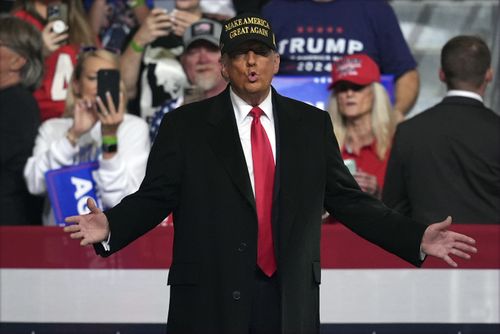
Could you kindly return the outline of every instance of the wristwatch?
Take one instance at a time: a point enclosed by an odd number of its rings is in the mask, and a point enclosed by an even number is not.
[[[112,144],[107,144],[103,143],[101,147],[102,148],[102,152],[107,153],[112,153],[117,152],[118,145],[116,143]]]
[[[117,147],[118,141],[116,136],[114,135],[104,135],[102,138],[102,151],[105,153],[112,153],[117,152]]]

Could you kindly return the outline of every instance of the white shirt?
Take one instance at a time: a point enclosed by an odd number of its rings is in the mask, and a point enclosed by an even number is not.
[[[120,125],[117,133],[119,149],[116,155],[110,159],[103,159],[100,147],[102,141],[101,132],[101,123],[97,122],[90,131],[79,138],[76,146],[72,146],[66,137],[66,133],[73,123],[73,118],[54,118],[46,121],[40,126],[33,151],[33,155],[28,159],[24,169],[24,175],[29,192],[38,195],[47,194],[45,175],[47,171],[95,160],[99,161],[99,168],[93,175],[98,188],[103,206],[108,208],[118,204],[123,197],[137,190],[144,176],[150,147],[148,127],[145,121],[134,115],[125,114],[123,121]],[[42,219],[45,225],[54,225],[55,223],[50,204],[47,198]]]
[[[470,98],[475,99],[483,103],[483,98],[478,94],[470,91],[460,90],[449,90],[446,95],[446,97],[455,96],[467,97]]]
[[[253,191],[255,196],[255,191],[253,167],[251,140],[251,126],[253,118],[250,114],[251,109],[254,107],[243,100],[230,88],[230,95],[240,139],[244,154]],[[263,102],[258,107],[263,110],[264,114],[260,117],[260,121],[268,137],[272,150],[274,161],[276,164],[276,139],[274,123],[271,89],[269,89],[269,93]]]

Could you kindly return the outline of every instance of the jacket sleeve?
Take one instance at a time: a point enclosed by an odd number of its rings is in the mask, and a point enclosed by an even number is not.
[[[172,111],[163,118],[161,125],[148,159],[145,177],[138,191],[124,198],[119,204],[105,212],[110,225],[111,238],[109,252],[105,252],[101,245],[95,245],[96,250],[100,255],[107,256],[121,249],[156,226],[177,207],[182,173],[183,158],[180,147],[178,126],[175,120],[176,111]]]

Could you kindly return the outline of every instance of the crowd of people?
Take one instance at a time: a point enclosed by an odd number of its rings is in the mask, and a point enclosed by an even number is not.
[[[219,38],[225,21],[244,11],[260,13],[272,25],[281,62],[277,75],[327,75],[331,77],[330,96],[327,108],[342,157],[362,191],[382,200],[389,206],[418,220],[433,221],[452,213],[458,223],[500,223],[500,214],[496,206],[500,199],[500,170],[498,117],[482,103],[482,97],[492,74],[490,49],[479,37],[463,36],[451,40],[443,50],[439,79],[445,83],[449,91],[442,103],[411,120],[404,120],[405,115],[412,107],[419,93],[419,77],[416,62],[405,41],[391,5],[384,1],[342,1],[289,0],[243,1],[172,0],[169,9],[165,9],[165,1],[141,0],[132,1],[74,0],[58,1],[66,6],[66,29],[56,33],[50,7],[55,1],[15,0],[9,13],[2,14],[0,36],[1,64],[0,89],[2,141],[0,207],[0,225],[54,225],[53,208],[47,195],[45,174],[49,171],[93,161],[99,166],[93,175],[103,209],[112,207],[127,195],[137,191],[144,176],[149,151],[165,115],[180,106],[215,96],[226,90],[227,79],[223,76]],[[103,69],[119,70],[121,80],[118,105],[108,104],[97,96],[97,72]],[[385,87],[380,83],[382,74],[394,77],[394,98],[392,102]],[[327,222],[338,221],[332,211]],[[355,21],[346,13],[357,12]],[[439,118],[447,120],[444,128]]]

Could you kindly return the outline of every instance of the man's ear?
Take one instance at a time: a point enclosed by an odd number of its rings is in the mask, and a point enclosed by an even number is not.
[[[185,67],[185,54],[181,54],[180,58],[179,59],[181,64],[184,69]]]
[[[493,71],[491,67],[487,70],[487,71],[485,75],[485,82],[489,83],[490,82],[493,80]]]
[[[446,77],[444,72],[441,67],[439,70],[439,77],[440,81],[444,82],[445,84],[446,82]]]
[[[280,56],[278,52],[274,52],[274,56],[273,73],[276,74],[277,74],[279,70],[280,60]]]
[[[227,56],[223,55],[220,59],[219,61],[221,66],[221,75],[228,83],[229,79],[229,78],[226,66],[228,59],[227,61]]]
[[[26,58],[23,57],[19,55],[17,55],[11,60],[10,64],[10,68],[12,71],[19,72],[26,63],[27,62]]]

